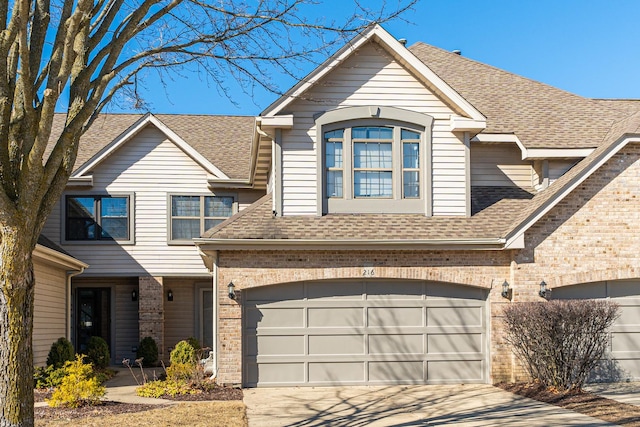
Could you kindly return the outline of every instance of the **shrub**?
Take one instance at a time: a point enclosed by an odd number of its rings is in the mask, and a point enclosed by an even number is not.
[[[196,368],[195,364],[189,363],[173,363],[168,367],[166,369],[166,373],[167,379],[178,381],[191,381],[195,376],[196,372]]]
[[[34,371],[34,386],[36,389],[53,388],[59,386],[62,382],[65,375],[65,368],[63,367],[56,369],[53,365],[49,365],[45,367],[36,367]]]
[[[504,311],[504,318],[506,325],[506,340],[512,347],[515,354],[533,379],[548,387],[552,387],[562,392],[573,390],[580,391],[590,372],[597,366],[607,347],[609,336],[607,332],[619,314],[619,308],[617,304],[604,300],[556,300],[542,303],[519,303],[508,306]]]
[[[190,344],[195,351],[196,355],[196,357],[199,357],[199,353],[201,352],[202,348],[200,343],[199,340],[194,337],[189,337],[186,341]]]
[[[47,365],[53,365],[55,369],[62,368],[67,361],[73,361],[75,357],[75,352],[72,343],[64,337],[60,337],[58,340],[53,343],[48,354],[47,361]]]
[[[171,364],[188,364],[195,365],[197,361],[196,350],[188,341],[182,340],[176,344],[175,348],[171,351],[170,356],[170,360]]]
[[[88,361],[94,365],[94,367],[101,369],[108,367],[110,362],[110,354],[108,345],[105,340],[100,337],[93,336],[88,340],[87,351],[87,355]]]
[[[200,391],[192,389],[186,381],[182,380],[174,380],[169,379],[161,381],[151,381],[136,389],[137,396],[159,398],[166,395],[173,397],[177,395],[197,394]]]
[[[158,348],[156,343],[154,339],[150,337],[144,337],[140,343],[136,354],[136,358],[138,359],[142,358],[142,363],[144,367],[151,367],[156,365],[158,360]]]
[[[76,360],[66,362],[64,367],[65,375],[61,383],[53,393],[51,399],[46,399],[50,406],[55,407],[63,406],[64,407],[76,408],[88,404],[97,404],[105,393],[105,387],[100,385],[93,372],[93,368],[91,364],[84,364],[84,355],[77,355]]]

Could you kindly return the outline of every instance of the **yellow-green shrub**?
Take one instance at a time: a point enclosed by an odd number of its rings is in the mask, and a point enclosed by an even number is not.
[[[197,393],[198,391],[191,388],[187,382],[183,380],[176,380],[168,379],[163,381],[151,381],[142,386],[137,388],[136,391],[137,395],[145,397],[159,398],[166,395],[171,396],[193,394]]]
[[[182,340],[177,343],[175,347],[170,354],[170,360],[171,364],[190,364],[195,365],[197,362],[196,351],[192,345],[186,340]]]
[[[193,379],[195,375],[196,367],[194,364],[188,363],[173,363],[168,367],[166,368],[166,372],[167,378],[178,381],[180,380],[189,381]]]
[[[66,374],[61,383],[53,393],[51,399],[46,400],[50,406],[55,407],[61,406],[75,408],[88,404],[97,404],[102,396],[105,394],[105,387],[101,386],[94,374],[92,365],[83,363],[84,355],[77,355],[75,361],[67,361],[64,366]]]

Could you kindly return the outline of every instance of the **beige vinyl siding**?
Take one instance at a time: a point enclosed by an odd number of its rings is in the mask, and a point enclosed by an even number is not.
[[[138,347],[139,342],[138,301],[132,301],[130,293],[134,290],[138,291],[138,277],[109,278],[109,277],[98,278],[79,276],[72,279],[73,288],[82,287],[102,287],[111,289],[111,343],[109,343],[112,361],[119,365],[124,358],[134,360],[136,355],[133,349]],[[73,322],[76,314],[72,312],[72,336],[75,326]]]
[[[548,164],[549,166],[549,183],[552,183],[563,175],[580,160],[574,159],[559,159],[557,160],[549,160]]]
[[[164,360],[168,361],[171,350],[175,347],[176,343],[180,341],[196,335],[195,326],[196,312],[195,314],[196,305],[195,284],[193,279],[183,279],[165,278],[163,282],[165,293],[171,290],[174,296],[173,301],[168,301],[164,298],[164,316],[165,324],[164,328],[165,350]]]
[[[128,194],[132,196],[131,202],[135,219],[134,236],[136,244],[119,244],[111,242],[76,242],[63,244],[64,248],[73,255],[90,265],[85,273],[95,276],[120,275],[138,276],[151,274],[155,276],[208,274],[194,245],[167,245],[168,224],[168,194],[211,194],[207,182],[207,172],[151,124],[99,165],[93,173],[94,187],[89,190],[67,190],[67,194],[79,195],[104,193],[117,194]],[[48,221],[44,233],[58,243],[62,236],[62,207],[60,203]],[[259,197],[254,191],[244,198],[241,205],[245,206]]]
[[[66,299],[66,271],[37,260],[34,263],[35,286],[34,307],[33,352],[34,364],[38,366],[44,366],[52,343],[61,337],[66,337],[66,312],[67,308]]]
[[[532,162],[521,160],[521,150],[514,144],[505,143],[487,144],[472,143],[471,148],[471,186],[514,186],[524,188],[531,188],[533,185],[534,174]]]
[[[378,45],[372,42],[363,47],[319,82],[305,94],[304,98],[292,103],[289,110],[295,117],[293,129],[282,132],[283,215],[317,215],[317,199],[316,130],[313,116],[331,109],[350,106],[391,106],[428,114],[434,117],[433,151],[434,177],[433,201],[435,214],[466,215],[465,162],[465,149],[462,139],[447,130],[450,116],[455,113],[399,63]]]

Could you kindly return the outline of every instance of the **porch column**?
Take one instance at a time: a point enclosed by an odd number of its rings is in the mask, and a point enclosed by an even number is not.
[[[154,339],[158,347],[158,352],[159,360],[162,360],[164,355],[164,296],[163,277],[155,277],[147,276],[139,278],[139,334],[140,340],[146,337],[150,337]]]

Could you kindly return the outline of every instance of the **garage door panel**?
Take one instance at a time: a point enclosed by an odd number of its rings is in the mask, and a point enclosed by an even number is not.
[[[369,373],[369,382],[402,382],[407,381],[420,382],[424,382],[424,362],[422,361],[407,362],[407,361],[399,363],[394,361],[381,362],[372,362],[368,363]]]
[[[304,296],[304,287],[302,283],[295,283],[284,287],[280,287],[277,293],[275,293],[268,287],[254,288],[247,294],[246,301],[249,302],[264,302],[275,301],[298,300],[302,299]]]
[[[361,282],[315,282],[302,284],[303,296],[298,300],[280,300],[262,289],[259,300],[248,290],[244,316],[245,320],[244,345],[245,385],[252,386],[354,384],[435,383],[465,381],[486,382],[486,320],[486,299],[478,298],[478,289],[453,286],[453,298],[447,298],[445,288],[452,285],[415,281],[381,281],[369,280]],[[464,365],[445,375],[434,374],[431,380],[427,374],[430,365],[441,370],[440,362]],[[277,295],[289,285],[269,286],[271,293]],[[478,369],[472,375],[467,372],[471,369]]]
[[[426,293],[427,299],[466,300],[472,300],[485,301],[485,291],[480,288],[475,288],[459,285],[444,283],[427,283]]]
[[[478,306],[479,307],[437,307],[427,308],[427,326],[460,326],[464,325],[469,326],[478,326],[482,325],[482,307]]]
[[[317,300],[334,300],[338,299],[353,300],[363,300],[363,295],[364,285],[360,283],[352,283],[348,284],[340,283],[326,283],[323,282],[319,283],[309,283],[307,286],[307,298]]]
[[[613,352],[619,352],[640,351],[640,332],[626,332],[628,333],[613,332],[611,339],[611,347]]]
[[[427,341],[427,351],[430,355],[434,353],[441,354],[449,353],[453,354],[464,353],[482,353],[482,335],[478,333],[479,334],[439,334],[429,335]]]
[[[369,354],[393,354],[397,353],[410,354],[422,354],[426,352],[424,346],[424,335],[407,335],[389,334],[387,335],[369,335]]]
[[[255,309],[250,309],[245,311],[249,328],[250,327],[260,328],[277,327],[304,327],[304,310],[301,308],[257,308]]]
[[[363,310],[360,308],[308,308],[308,327],[359,327],[364,326]]]
[[[423,312],[422,308],[416,307],[388,307],[384,308],[369,308],[367,311],[368,321],[368,325],[374,327],[390,327],[413,326],[421,326],[424,324],[423,317]]]
[[[366,285],[367,299],[372,300],[413,300],[419,300],[423,298],[423,293],[424,291],[422,283],[407,282],[405,283],[396,283],[391,286],[387,283],[383,282],[371,282]]]
[[[315,362],[313,363],[309,363],[309,382],[322,383],[351,382],[365,382],[364,369],[364,364],[356,362],[343,362],[339,363],[333,362]]]
[[[427,362],[428,366],[428,380],[436,382],[455,381],[478,381],[482,379],[480,375],[482,371],[483,363],[481,360],[447,360],[445,361],[431,361]]]
[[[282,363],[260,364],[251,363],[246,365],[248,373],[248,383],[253,384],[275,385],[289,383],[299,383],[304,382],[304,378],[305,367],[304,363]]]
[[[639,294],[640,286],[640,280],[625,280],[623,281],[608,282],[608,296],[612,298],[638,298]]]
[[[277,336],[261,335],[259,336],[250,337],[247,340],[247,356],[268,355],[291,355],[295,354],[300,355],[304,354],[305,335],[297,336],[293,335],[283,336]]]
[[[334,354],[338,355],[347,354],[365,354],[365,339],[363,335],[325,335],[315,336],[311,335],[308,337],[309,343],[309,355],[315,355]]]
[[[640,304],[633,303],[635,304],[621,304],[622,308],[620,315],[615,324],[622,326],[631,325],[640,325]]]

